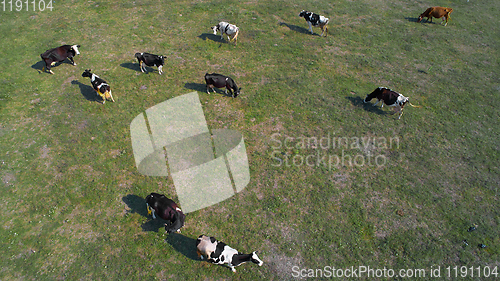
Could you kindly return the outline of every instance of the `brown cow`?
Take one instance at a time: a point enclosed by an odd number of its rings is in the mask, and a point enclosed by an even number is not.
[[[421,22],[421,21],[424,17],[428,18],[425,20],[432,22],[432,18],[442,18],[442,20],[441,24],[445,21],[446,21],[445,26],[447,25],[449,17],[450,18],[451,18],[450,14],[453,10],[452,8],[440,7],[429,7],[425,12],[420,15],[417,22]]]

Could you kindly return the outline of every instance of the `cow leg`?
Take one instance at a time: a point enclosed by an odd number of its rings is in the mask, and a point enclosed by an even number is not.
[[[109,93],[109,96],[112,102],[116,102],[115,101],[112,96],[111,91],[111,90],[107,93]]]
[[[140,61],[140,68],[141,72],[145,73],[145,67],[143,65],[143,61]]]
[[[374,104],[372,105],[375,106],[380,102],[380,100],[376,100],[378,101]]]
[[[162,73],[162,67],[164,66],[160,65],[158,68],[160,76]]]
[[[308,21],[309,27],[311,34],[313,34],[312,25],[312,23]]]
[[[72,62],[73,66],[76,66],[76,64],[73,59],[72,57],[68,57],[68,59]]]

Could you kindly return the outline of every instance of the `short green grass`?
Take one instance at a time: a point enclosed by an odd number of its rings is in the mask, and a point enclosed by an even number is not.
[[[0,72],[0,221],[1,279],[133,280],[140,279],[211,280],[293,280],[297,269],[362,266],[375,268],[410,269],[454,266],[499,267],[499,127],[500,62],[499,5],[493,1],[439,1],[433,4],[455,8],[448,26],[416,22],[417,16],[432,4],[421,1],[318,1],[306,4],[301,1],[131,1],[87,1],[55,2],[53,11],[1,12]],[[165,235],[160,222],[152,221],[145,209],[143,198],[151,192],[160,192],[177,199],[171,178],[145,177],[136,172],[128,126],[134,117],[153,105],[192,91],[198,91],[210,129],[227,128],[240,131],[244,136],[250,163],[251,181],[244,191],[221,203],[189,214],[181,235]],[[194,243],[199,234],[211,235],[246,253],[257,249],[265,265],[244,264],[233,274],[229,269],[197,260]],[[379,109],[362,103],[363,97],[379,86],[387,86],[407,96],[417,108],[407,107],[400,121],[386,109]],[[42,66],[39,54],[61,44],[81,44],[81,54],[75,58],[77,67],[65,62],[53,68],[55,75],[39,72]],[[231,75],[243,90],[237,99],[205,93],[203,76],[207,71]],[[102,105],[94,100],[89,79],[80,75],[88,67],[111,84],[116,102]],[[299,139],[325,138],[374,139],[379,141],[365,147],[303,147]],[[329,36],[309,35],[307,23],[297,15],[304,8],[330,17]],[[141,50],[168,56],[162,76],[154,68],[142,75],[133,55]],[[209,28],[222,19],[239,25],[241,32],[237,46],[218,40]],[[369,155],[378,156],[383,165],[328,165],[313,161],[317,155],[366,160]],[[380,142],[391,138],[399,141],[389,146]],[[300,162],[310,155],[311,166]],[[474,233],[466,230],[474,224],[479,225]]]

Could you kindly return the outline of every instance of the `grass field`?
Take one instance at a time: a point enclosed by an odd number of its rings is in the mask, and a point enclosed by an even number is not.
[[[430,270],[440,267],[444,279],[479,280],[477,271],[500,269],[499,135],[500,79],[500,2],[491,1],[379,1],[238,1],[55,1],[52,11],[3,11],[0,3],[0,147],[0,252],[0,280],[138,280],[142,279],[203,280],[292,280],[311,273],[307,269],[366,267],[382,269],[426,269],[425,279],[430,279]],[[210,129],[235,129],[244,135],[252,180],[242,192],[214,206],[188,214],[181,234],[164,235],[162,224],[147,215],[144,198],[153,191],[177,199],[171,178],[142,176],[136,169],[129,131],[131,119],[158,103],[197,90]],[[229,269],[197,260],[194,241],[201,233],[213,236],[245,253],[257,250],[265,265],[243,264],[233,274]],[[420,108],[406,107],[400,120],[388,110],[362,103],[365,96],[381,85],[402,93]],[[41,52],[63,44],[81,44],[75,67],[66,61],[52,68],[55,74],[42,73]],[[220,93],[206,95],[203,77],[207,71],[231,75],[243,92],[234,100]],[[111,84],[116,102],[102,105],[96,100],[89,79],[80,76],[87,67]],[[330,17],[328,37],[319,37],[319,27],[312,36],[305,21],[297,15],[303,8]],[[135,52],[161,53],[167,57],[163,76],[153,67],[144,75],[134,57]],[[430,6],[453,7],[452,19],[445,28],[437,18],[431,23],[416,23],[417,16]],[[210,27],[223,19],[241,27],[237,46],[213,35]],[[469,268],[465,278],[459,278],[463,267]],[[477,231],[466,231],[476,223]]]

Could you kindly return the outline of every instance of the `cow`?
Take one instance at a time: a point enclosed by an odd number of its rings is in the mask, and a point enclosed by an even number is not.
[[[74,56],[80,54],[79,49],[80,45],[64,45],[59,47],[51,49],[46,51],[40,55],[42,59],[45,63],[45,67],[41,71],[45,71],[46,68],[50,74],[54,74],[50,68],[57,62],[64,61],[67,57],[71,61],[72,65],[77,66],[73,59]]]
[[[162,73],[162,68],[164,64],[164,56],[160,55],[160,56],[148,53],[142,52],[144,53],[136,53],[135,55],[140,65],[140,69],[142,73],[146,72],[146,68],[143,66],[143,62],[146,66],[154,66],[158,67],[159,74],[161,75],[163,72]]]
[[[240,265],[246,262],[252,262],[260,266],[263,266],[263,261],[259,259],[255,251],[250,254],[243,254],[234,249],[222,242],[217,240],[213,237],[206,236],[204,235],[200,235],[197,240],[196,243],[198,257],[199,257],[203,260],[205,255],[208,262],[221,265],[228,264],[229,268],[234,272],[236,272],[235,267]]]
[[[168,233],[180,232],[180,230],[184,225],[185,219],[185,215],[175,202],[164,195],[156,193],[152,193],[146,197],[146,203],[148,214],[152,216],[155,220],[157,214],[161,219],[169,221],[169,224],[165,223],[165,231]]]
[[[220,31],[221,35],[221,39],[224,39],[223,34],[225,33],[228,37],[230,43],[233,39],[236,46],[237,40],[237,38],[239,34],[239,28],[236,26],[227,22],[221,21],[216,25],[211,27],[212,30],[214,35],[217,35],[217,31]]]
[[[104,104],[106,100],[106,99],[110,99],[113,102],[115,102],[112,96],[111,91],[109,84],[98,76],[92,73],[91,74],[92,69],[87,69],[82,73],[82,77],[89,77],[91,81],[93,88],[96,92],[102,99],[102,104]]]
[[[372,93],[368,94],[363,101],[365,103],[370,102],[373,98],[377,98],[377,102],[372,106],[376,106],[381,100],[382,102],[381,108],[384,104],[384,102],[387,106],[394,107],[394,113],[400,113],[398,118],[399,120],[403,113],[403,108],[407,103],[411,104],[408,97],[404,97],[403,95],[392,90],[384,87],[380,87],[375,89]]]
[[[431,7],[427,9],[426,10],[426,11],[419,16],[417,22],[421,22],[424,17],[427,17],[426,21],[428,21],[432,22],[432,18],[442,18],[442,20],[441,25],[445,20],[445,26],[447,25],[448,21],[448,19],[451,19],[450,13],[454,10],[452,8],[440,7]]]
[[[326,38],[328,31],[327,23],[328,25],[329,19],[329,18],[310,12],[303,10],[299,13],[299,17],[303,17],[306,21],[308,23],[311,34],[313,34],[312,26],[318,26],[321,28],[322,32],[320,36],[323,36],[324,32]]]
[[[222,74],[212,73],[211,74],[205,73],[206,90],[209,95],[209,88],[212,88],[213,92],[216,92],[214,88],[214,87],[219,88],[224,88],[225,86],[225,93],[226,95],[228,90],[233,98],[236,98],[240,93],[241,88],[238,88],[236,84],[233,79],[227,76],[221,75]]]

